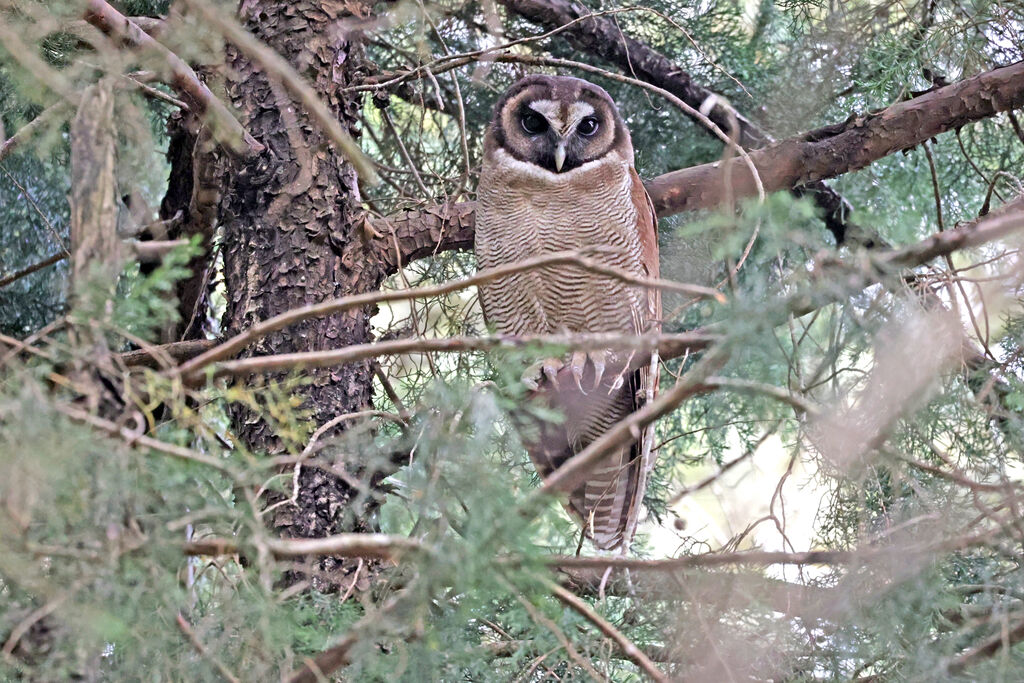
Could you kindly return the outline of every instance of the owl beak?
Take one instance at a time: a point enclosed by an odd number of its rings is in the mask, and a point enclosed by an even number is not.
[[[564,163],[566,156],[566,147],[564,141],[560,141],[556,146],[554,153],[554,160],[557,172],[560,172]]]

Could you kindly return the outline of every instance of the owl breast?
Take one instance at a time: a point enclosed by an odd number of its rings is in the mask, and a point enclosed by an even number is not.
[[[520,261],[544,254],[590,247],[603,247],[589,257],[634,275],[645,276],[637,230],[637,211],[631,199],[631,180],[628,162],[614,152],[566,173],[554,174],[517,160],[498,148],[484,165],[479,185],[476,230],[476,250],[479,267],[484,268]],[[499,279],[481,287],[481,301],[487,322],[499,332],[509,334],[551,334],[589,332],[617,332],[630,333],[638,331],[632,311],[643,310],[645,292],[606,275],[597,274],[572,265],[546,266]]]

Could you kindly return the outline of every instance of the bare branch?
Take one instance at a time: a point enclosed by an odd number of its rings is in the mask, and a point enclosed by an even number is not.
[[[176,616],[176,622],[179,628],[200,655],[210,661],[222,676],[230,683],[240,683],[240,679],[233,674],[218,658],[211,654],[199,639],[191,626],[180,612]]]
[[[671,388],[636,412],[624,419],[565,462],[546,479],[542,487],[532,495],[531,502],[538,502],[548,496],[571,492],[584,483],[592,470],[618,449],[635,440],[646,426],[669,413],[689,397],[709,389],[701,382],[725,362],[727,354],[719,345],[712,349]]]
[[[1024,66],[1024,62],[987,72],[929,92],[917,98],[896,104],[886,109],[838,124],[799,135],[749,153],[768,192],[794,188],[861,168],[892,153],[911,147],[939,134],[1020,106],[1024,105]],[[449,249],[469,247],[472,228],[472,207],[467,203],[442,208],[432,207],[389,217],[388,222],[402,226],[402,232],[403,262]],[[713,208],[723,201],[722,169],[718,162],[670,172],[645,183],[660,218],[691,210]],[[730,162],[735,197],[750,196],[755,192],[753,178],[739,159]],[[446,240],[435,237],[458,232],[459,240]],[[427,243],[436,245],[432,251],[421,247]]]
[[[81,96],[81,102],[71,126],[71,160],[70,227],[72,252],[72,267],[71,280],[74,287],[79,288],[99,274],[105,280],[104,285],[112,296],[120,264],[120,243],[116,233],[117,215],[115,161],[116,141],[113,127],[114,103],[112,79],[106,78],[96,84],[88,87]]]
[[[633,572],[672,572],[695,567],[714,567],[746,564],[757,565],[774,565],[778,564],[801,565],[819,564],[842,565],[862,562],[882,556],[929,555],[940,552],[953,552],[986,545],[992,542],[1002,530],[995,529],[981,533],[961,536],[915,545],[884,546],[842,551],[826,550],[800,552],[762,551],[715,552],[664,559],[647,560],[620,556],[568,556],[554,557],[547,561],[549,566],[568,569],[599,568],[627,569]]]
[[[423,551],[427,548],[417,539],[384,534],[364,533],[345,533],[319,538],[262,538],[258,541],[274,556],[280,558],[294,558],[319,555],[339,557],[353,557],[395,559],[410,551]],[[236,540],[225,538],[208,538],[183,544],[183,553],[191,556],[202,555],[211,556],[237,554],[242,548]]]
[[[507,275],[552,265],[571,264],[587,270],[604,273],[621,280],[656,289],[669,289],[694,295],[721,298],[721,294],[713,289],[662,280],[643,279],[610,267],[585,255],[595,250],[583,250],[552,253],[481,271],[470,277],[436,285],[392,291],[362,293],[290,310],[251,327],[180,367],[176,373],[185,376],[193,376],[209,364],[233,355],[247,346],[271,333],[303,320],[335,314],[343,311],[379,303],[410,300],[441,295],[479,285]]]
[[[103,0],[88,0],[84,19],[104,32],[132,46],[151,50],[163,58],[170,73],[170,85],[184,97],[192,111],[201,116],[208,116],[218,140],[235,153],[258,153],[264,150],[264,146],[249,135],[221,101],[217,99],[191,68],[180,58]]]
[[[179,363],[193,358],[216,345],[216,340],[188,340],[180,342],[158,345],[149,350],[145,348],[120,354],[120,360],[126,367],[146,367],[155,368],[160,366],[157,355]]]
[[[110,421],[71,406],[55,403],[55,409],[77,422],[87,424],[100,430],[111,436],[120,438],[130,446],[137,445],[175,457],[179,459],[214,468],[228,474],[232,473],[224,460],[207,455],[194,450],[161,441],[132,431],[126,427],[122,427]]]
[[[593,624],[603,634],[614,642],[628,659],[632,661],[652,680],[662,683],[666,683],[670,680],[640,648],[627,638],[609,622],[594,611],[581,599],[558,584],[551,582],[546,582],[550,591],[562,602],[571,608]]]
[[[635,363],[640,363],[644,354],[658,348],[663,359],[675,358],[689,351],[700,351],[719,338],[699,332],[663,335],[583,334],[573,335],[500,335],[496,336],[399,339],[344,347],[339,349],[260,356],[212,364],[212,377],[234,376],[238,377],[274,371],[306,369],[335,366],[387,355],[438,352],[470,352],[504,350],[517,350],[531,347],[554,346],[582,350],[628,350],[637,351]],[[181,373],[187,383],[197,383],[205,375],[201,369],[190,373]]]
[[[14,150],[36,134],[53,119],[67,111],[69,103],[62,101],[50,106],[44,110],[30,122],[25,125],[0,145],[0,161],[4,160]]]
[[[66,252],[61,252],[13,273],[0,279],[0,288],[8,285],[20,279],[45,268],[60,262],[67,258]]]

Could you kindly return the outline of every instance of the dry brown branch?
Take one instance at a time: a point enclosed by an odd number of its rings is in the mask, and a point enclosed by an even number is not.
[[[125,243],[125,247],[133,252],[140,263],[148,263],[159,262],[167,253],[175,248],[187,245],[189,240],[147,241],[138,241],[132,240]],[[68,257],[68,253],[59,253],[0,279],[0,287],[3,287],[33,273],[62,261]]]
[[[67,111],[68,104],[62,101],[48,107],[27,124],[23,126],[9,138],[0,145],[0,161],[4,160],[8,155],[35,135],[53,120]]]
[[[715,346],[671,388],[663,392],[653,401],[617,424],[568,460],[546,479],[542,487],[530,497],[531,502],[543,500],[547,496],[571,492],[584,483],[592,469],[620,448],[638,438],[644,427],[672,411],[688,398],[709,389],[702,382],[725,362],[728,353],[720,346]]]
[[[261,538],[259,544],[266,547],[271,554],[279,558],[296,558],[308,556],[327,555],[337,557],[351,557],[388,559],[393,560],[400,558],[405,553],[426,550],[425,546],[416,539],[392,535],[368,533],[344,533],[321,538]],[[183,547],[184,554],[192,556],[203,555],[208,556],[229,555],[241,552],[241,546],[237,540],[226,538],[208,538],[186,543]]]
[[[734,378],[713,376],[705,379],[704,384],[713,388],[730,390],[736,392],[766,396],[791,406],[800,414],[811,416],[817,415],[818,410],[816,406],[799,396],[783,388],[752,381]]]
[[[14,652],[19,642],[34,625],[51,614],[65,602],[80,588],[84,581],[80,579],[69,588],[59,593],[40,607],[32,611],[12,628],[0,651],[5,657],[10,657]]]
[[[1006,630],[1001,630],[980,643],[968,649],[959,655],[946,661],[942,667],[946,673],[955,675],[960,674],[967,668],[994,655],[1004,649],[1008,650],[1019,642],[1024,641],[1024,618]]]
[[[939,134],[1024,104],[1024,62],[975,76],[874,113],[796,136],[749,154],[769,192],[801,186],[819,179],[833,177],[861,168],[892,153],[911,147]],[[401,227],[396,233],[402,252],[402,263],[449,249],[467,248],[472,243],[473,207],[467,203],[429,207],[388,217],[388,222]],[[645,183],[660,217],[697,209],[712,208],[720,204],[723,198],[721,180],[723,168],[716,162],[668,173]],[[753,180],[740,161],[732,160],[731,167],[734,197],[750,196],[754,190]]]
[[[948,254],[958,250],[974,247],[1000,239],[1024,228],[1024,197],[1020,197],[976,220],[953,229],[938,233],[913,245],[878,254],[874,261],[881,266],[891,268],[906,268],[925,263],[934,258]]]
[[[299,370],[335,366],[387,355],[436,352],[467,352],[509,350],[548,346],[566,347],[576,350],[634,350],[639,352],[635,363],[643,362],[639,357],[655,348],[660,349],[662,358],[669,359],[677,357],[688,351],[698,351],[717,341],[716,337],[698,332],[669,335],[630,335],[608,334],[497,336],[399,339],[344,347],[340,349],[260,356],[212,364],[209,370],[212,377],[232,376],[237,377],[282,370]],[[201,371],[182,375],[187,383],[199,382],[205,374]]]
[[[855,550],[841,551],[774,552],[770,551],[713,552],[675,558],[649,560],[615,556],[602,557],[574,556],[555,557],[548,560],[548,565],[556,568],[581,569],[608,568],[627,569],[631,572],[674,572],[695,567],[715,567],[750,564],[755,565],[772,565],[777,564],[800,565],[822,564],[831,565],[857,564],[885,556],[889,557],[928,556],[938,553],[958,551],[990,544],[1002,530],[996,530],[913,545],[870,547]]]
[[[627,581],[625,570],[617,569],[606,575],[607,568],[558,568],[556,576],[568,588],[578,595],[598,597],[604,582],[604,594],[643,600],[685,601],[714,607],[719,610],[746,609],[758,606],[789,616],[812,619],[820,618],[828,605],[838,600],[834,589],[768,578],[755,571],[743,571],[734,566],[718,570],[701,568],[695,571],[681,570],[677,572],[629,572]],[[685,583],[686,591],[680,590],[680,582]]]
[[[169,455],[187,461],[213,468],[230,475],[231,471],[225,461],[187,448],[171,444],[134,432],[126,427],[122,427],[108,420],[90,414],[72,406],[56,403],[54,408],[74,421],[90,425],[111,436],[122,439],[127,445],[132,446],[136,445]]]
[[[546,266],[570,264],[655,288],[671,288],[675,291],[718,298],[722,295],[715,290],[661,280],[642,279],[609,267],[585,255],[588,250],[560,252],[539,256],[516,263],[483,270],[467,278],[429,286],[393,291],[381,291],[362,293],[290,310],[249,328],[180,367],[177,372],[183,376],[192,376],[211,363],[230,357],[255,341],[297,322],[375,304],[438,296],[475,286],[512,274]]]
[[[993,70],[891,106],[881,111],[860,116],[843,123],[808,132],[751,153],[752,158],[767,191],[789,189],[863,168],[874,161],[896,152],[910,148],[944,132],[1024,105],[1024,62]],[[717,162],[671,172],[646,184],[660,216],[719,205],[723,198],[721,185],[717,182],[723,172]],[[750,175],[735,160],[728,163],[735,197],[751,196],[755,189]]]
[[[32,274],[47,267],[60,262],[67,258],[67,253],[61,252],[13,273],[7,277],[0,278],[0,288],[8,285],[22,278]]]
[[[578,613],[595,626],[603,634],[614,642],[628,659],[632,661],[652,680],[662,683],[667,683],[669,679],[640,648],[627,638],[609,622],[598,614],[581,599],[558,584],[551,582],[546,582],[550,591],[562,602]]]
[[[236,153],[259,153],[266,148],[246,132],[224,104],[217,99],[191,68],[184,61],[126,17],[102,0],[88,0],[84,19],[104,33],[134,47],[152,51],[163,59],[169,72],[170,85],[184,98],[192,111],[201,116],[207,117],[212,126],[215,137],[227,148]]]
[[[506,588],[517,600],[527,612],[535,623],[545,628],[555,637],[570,659],[586,672],[594,681],[607,681],[606,677],[602,676],[587,659],[578,652],[564,632],[554,621],[543,614],[524,596],[520,594],[508,581],[503,581]]]
[[[117,217],[115,159],[116,142],[113,127],[114,105],[111,79],[105,79],[86,89],[81,98],[81,103],[71,126],[71,162],[70,227],[72,250],[72,265],[71,280],[73,287],[79,287],[97,276],[103,277],[111,295],[120,263],[120,244],[116,232]]]
[[[363,632],[370,630],[375,624],[387,619],[397,612],[402,605],[403,594],[399,593],[393,597],[383,606],[376,610],[370,611],[350,628],[349,632],[334,645],[315,656],[304,660],[303,666],[282,679],[288,683],[318,683],[326,678],[326,676],[349,663],[349,652],[363,638]],[[419,634],[414,632],[408,639],[416,638]]]
[[[216,345],[216,340],[188,340],[190,341],[177,342],[155,346],[153,350],[141,349],[120,354],[120,360],[126,367],[143,367],[158,368],[160,364],[155,356],[157,353],[179,363],[186,360],[193,358]]]

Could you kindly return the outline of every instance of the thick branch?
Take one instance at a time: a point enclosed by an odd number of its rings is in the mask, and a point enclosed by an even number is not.
[[[934,136],[1024,105],[1024,66],[1023,62],[994,70],[930,92],[909,101],[901,102],[881,111],[794,137],[750,153],[767,191],[790,189],[859,169],[892,153],[912,147]],[[406,264],[412,260],[451,249],[468,248],[472,241],[475,207],[470,203],[430,207],[397,214],[388,219],[388,224],[401,227],[394,233],[402,257],[388,256],[392,261]],[[692,210],[713,208],[723,201],[722,170],[718,162],[667,173],[645,183],[659,216],[664,217]],[[732,160],[734,196],[751,196],[755,190],[753,178],[740,161]],[[394,250],[390,236],[381,243],[380,250]]]
[[[766,191],[789,189],[863,168],[875,161],[896,152],[910,148],[944,132],[1024,105],[1024,61],[1007,67],[999,68],[894,105],[880,111],[794,137],[750,154]],[[715,206],[725,199],[721,180],[724,171],[718,162],[671,172],[654,179],[647,186],[659,215],[670,215],[684,211]],[[729,162],[734,194],[738,197],[752,195],[755,189],[753,178],[743,165]]]
[[[409,262],[450,250],[471,249],[474,243],[475,214],[475,201],[431,206],[404,212],[390,217],[379,226],[382,236],[379,247],[390,274],[396,272]]]
[[[579,47],[616,65],[625,72],[635,75],[639,79],[658,86],[675,95],[693,108],[707,112],[708,118],[724,131],[729,132],[734,124],[738,127],[738,143],[745,148],[756,149],[773,142],[770,136],[738,112],[722,97],[693,81],[692,76],[667,57],[645,44],[625,34],[614,19],[604,16],[594,16],[574,22],[561,32]],[[520,16],[545,28],[562,26],[591,14],[589,9],[568,0],[502,0],[503,5]],[[848,223],[847,216],[851,208],[844,198],[824,183],[816,182],[800,189],[802,193],[810,194],[823,213],[827,227],[839,244],[849,237],[851,232],[862,233],[862,229]],[[858,233],[857,238],[862,242],[874,240]]]
[[[72,260],[72,282],[75,288],[81,288],[88,282],[101,279],[112,295],[119,265],[120,248],[116,232],[117,215],[115,165],[116,142],[112,126],[114,114],[112,80],[104,79],[100,83],[87,88],[82,95],[81,103],[71,126],[71,191],[70,195]]]

